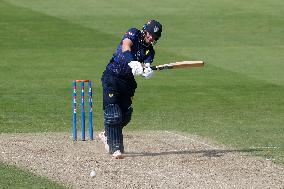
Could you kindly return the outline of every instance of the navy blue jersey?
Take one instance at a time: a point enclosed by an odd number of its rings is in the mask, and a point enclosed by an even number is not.
[[[131,48],[132,57],[133,57],[135,61],[138,61],[142,63],[152,63],[154,58],[155,52],[152,45],[146,46],[143,41],[143,37],[141,31],[135,28],[130,28],[124,35],[121,41],[107,66],[107,70],[116,75],[124,77],[133,77],[131,69],[125,59],[122,52],[122,43],[125,38],[127,38],[131,40],[133,44]]]

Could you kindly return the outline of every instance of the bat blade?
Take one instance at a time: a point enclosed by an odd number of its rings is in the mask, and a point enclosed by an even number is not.
[[[180,61],[182,62],[178,62],[166,64],[156,66],[152,66],[151,69],[156,70],[170,69],[181,68],[199,67],[200,67],[204,66],[204,62],[202,61]]]

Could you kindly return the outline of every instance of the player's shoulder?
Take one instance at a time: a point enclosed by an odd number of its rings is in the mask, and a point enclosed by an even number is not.
[[[136,28],[131,28],[127,30],[125,34],[126,37],[134,37],[140,35],[140,30]]]

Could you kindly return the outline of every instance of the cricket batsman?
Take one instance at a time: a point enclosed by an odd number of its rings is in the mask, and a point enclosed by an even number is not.
[[[132,98],[134,95],[137,84],[134,77],[140,76],[147,78],[151,78],[153,75],[153,71],[150,66],[154,59],[155,52],[153,47],[160,38],[162,31],[162,26],[157,20],[149,20],[143,27],[141,30],[134,28],[129,29],[124,35],[115,52],[106,67],[101,79],[103,90],[103,100],[104,122],[104,131],[99,134],[99,138],[103,142],[108,153],[112,154],[114,158],[119,159],[123,157],[124,149],[122,128],[130,122],[133,110],[132,106]]]

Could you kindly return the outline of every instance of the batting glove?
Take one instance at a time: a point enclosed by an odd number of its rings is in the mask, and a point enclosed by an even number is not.
[[[136,61],[132,61],[128,63],[128,64],[132,70],[132,74],[135,76],[138,76],[143,74],[143,68],[140,62]]]
[[[142,76],[143,76],[148,79],[152,77],[154,73],[152,69],[150,68],[150,64],[148,63],[146,63],[144,68]]]

